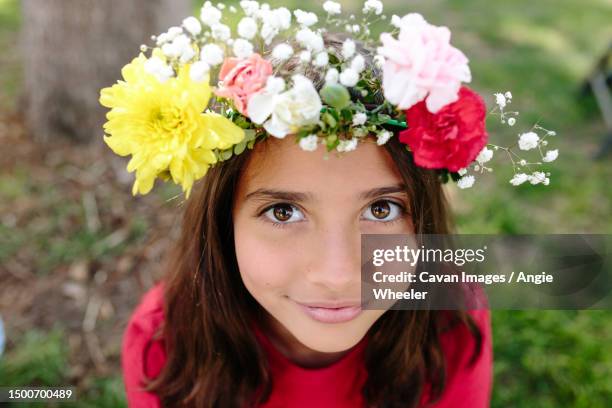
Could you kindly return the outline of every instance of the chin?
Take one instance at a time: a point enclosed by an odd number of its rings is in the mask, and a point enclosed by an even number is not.
[[[305,346],[311,349],[319,352],[332,353],[345,351],[356,345],[364,337],[367,332],[368,328],[352,327],[336,324],[331,325],[317,322],[311,323],[298,328],[289,328],[292,334]]]

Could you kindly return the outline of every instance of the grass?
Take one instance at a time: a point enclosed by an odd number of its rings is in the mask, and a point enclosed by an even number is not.
[[[65,374],[68,370],[67,351],[63,341],[63,332],[57,328],[46,333],[36,330],[28,331],[20,341],[20,346],[9,353],[0,360],[0,383],[4,386],[18,386],[26,384],[35,384],[41,386],[53,386],[61,384]]]
[[[19,347],[14,348],[0,360],[0,384],[4,387],[34,386],[41,387],[66,387],[70,382],[69,375],[70,371],[68,349],[65,343],[65,332],[59,327],[47,332],[36,330],[28,331],[19,341]],[[76,398],[79,407],[104,408],[117,408],[126,406],[123,384],[120,377],[92,379],[85,393],[77,393]],[[68,408],[76,405],[73,401],[62,404],[56,404],[51,406],[64,406]],[[29,403],[28,407],[41,407],[50,405],[42,403]],[[23,404],[7,404],[8,407],[17,407]]]
[[[612,339],[612,328],[609,311],[539,311],[535,312],[521,311],[496,311],[493,316],[493,326],[495,349],[495,388],[493,407],[536,407],[543,408],[563,406],[574,407],[607,407],[612,397],[612,384],[609,380],[612,375],[612,354],[608,348],[604,346],[605,339]]]
[[[501,145],[513,144],[518,132],[537,122],[558,132],[552,148],[560,148],[560,158],[550,165],[551,185],[511,187],[508,183],[511,173],[503,155],[497,154],[494,173],[479,178],[472,190],[461,191],[451,188],[460,232],[471,233],[608,233],[612,230],[612,191],[609,187],[612,171],[609,161],[594,162],[591,158],[604,134],[604,126],[592,98],[578,99],[576,92],[598,56],[612,38],[612,10],[608,0],[520,0],[504,1],[468,0],[458,1],[426,0],[398,1],[388,3],[387,13],[421,12],[434,24],[447,25],[453,29],[453,43],[469,54],[474,78],[473,87],[484,95],[491,105],[493,92],[511,90],[514,95],[513,107],[521,112],[519,123],[512,129],[491,124],[491,141]],[[609,311],[495,311],[493,315],[495,376],[492,407],[605,407],[612,401],[612,352],[608,346],[612,340],[612,321]],[[0,244],[0,262],[32,240],[41,271],[52,271],[55,266],[83,257],[114,256],[115,249],[96,246],[110,230],[92,234],[77,228],[67,233],[62,224],[67,219],[83,220],[82,208],[78,202],[63,204],[60,196],[30,183],[27,163],[16,172],[0,176],[0,199],[11,200],[33,195],[55,210],[42,223],[23,230],[0,230],[0,236],[9,237]],[[0,360],[0,384],[63,384],[67,383],[68,359],[63,344],[66,337],[60,328],[49,332],[31,331]],[[82,401],[83,406],[124,406],[122,380],[117,376],[109,379],[93,379]],[[0,0],[0,45],[5,50],[14,41],[19,19],[17,0]],[[20,73],[15,57],[0,76],[0,100],[14,98],[19,88]],[[281,4],[315,10],[315,3],[291,0]],[[147,222],[143,219],[128,244],[137,242]],[[356,12],[360,4],[344,1],[346,7]]]

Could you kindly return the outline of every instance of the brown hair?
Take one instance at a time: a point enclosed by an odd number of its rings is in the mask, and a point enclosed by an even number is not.
[[[165,322],[159,334],[163,338],[167,352],[167,360],[161,373],[147,387],[159,396],[164,406],[230,407],[262,404],[273,388],[266,356],[251,329],[252,319],[261,319],[263,310],[243,285],[238,268],[234,245],[232,210],[237,184],[253,151],[247,151],[211,168],[203,180],[195,186],[191,197],[186,204],[181,235],[172,255],[165,284]],[[445,385],[445,362],[439,339],[442,332],[457,324],[464,324],[474,336],[476,345],[472,355],[472,363],[479,356],[482,340],[481,334],[473,320],[467,313],[459,311],[389,310],[382,315],[368,331],[369,339],[364,358],[368,376],[362,391],[366,407],[417,407],[426,382],[430,384],[432,399],[439,397]],[[396,137],[392,137],[384,146],[397,167],[407,189],[413,225],[417,234],[446,234],[452,231],[447,202],[438,176],[434,171],[415,166],[411,155]],[[337,45],[337,41],[326,37],[327,44]]]

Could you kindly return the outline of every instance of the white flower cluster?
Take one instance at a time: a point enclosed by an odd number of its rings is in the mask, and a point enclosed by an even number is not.
[[[549,144],[546,138],[556,136],[556,132],[542,127],[536,123],[528,132],[519,133],[517,143],[518,149],[523,151],[538,150],[540,157],[540,161],[530,162],[520,156],[510,147],[504,147],[492,144],[484,147],[471,167],[474,171],[482,173],[486,171],[490,172],[494,170],[484,164],[493,158],[494,151],[501,150],[505,152],[512,164],[514,171],[513,177],[509,180],[510,184],[517,186],[527,182],[534,184],[550,185],[550,173],[531,168],[555,161],[560,153],[558,149],[547,150],[543,153],[543,148]],[[508,91],[493,94],[496,106],[491,113],[495,113],[495,109],[499,109],[502,124],[507,124],[512,127],[516,124],[516,117],[520,112],[509,112],[505,110],[512,101],[512,93]],[[475,178],[471,175],[467,175],[468,169],[463,169],[458,172],[462,177],[458,182],[459,188],[468,188],[474,184]]]
[[[233,38],[231,28],[223,22],[223,11],[226,7],[221,3],[215,6],[210,1],[206,1],[201,9],[199,19],[193,16],[184,19],[181,27],[172,27],[166,32],[155,37],[156,43],[168,60],[167,66],[172,66],[171,61],[196,64],[196,69],[192,70],[194,79],[201,80],[210,69],[222,63],[226,56],[234,56],[238,58],[246,58],[254,53],[254,46],[252,42],[258,35],[267,46],[282,30],[288,30],[291,26],[292,14],[287,8],[283,7],[272,10],[268,4],[261,4],[256,1],[245,0],[240,2],[240,6],[245,15],[239,22],[237,28],[237,38]],[[296,11],[305,25],[310,25],[316,16],[313,12],[301,14]],[[160,79],[166,76],[167,70],[157,66]],[[232,13],[236,13],[237,9],[233,6],[228,9]],[[196,51],[200,49],[199,57]],[[286,49],[283,55],[287,55]]]
[[[364,3],[363,10],[363,14],[372,12],[377,15],[378,15],[382,14],[383,8],[383,4],[381,1],[377,0],[368,0]]]
[[[494,93],[495,101],[497,107],[500,111],[501,121],[502,123],[506,123],[511,127],[516,124],[516,117],[520,113],[516,112],[506,111],[505,109],[512,101],[512,92],[508,91],[504,93]]]

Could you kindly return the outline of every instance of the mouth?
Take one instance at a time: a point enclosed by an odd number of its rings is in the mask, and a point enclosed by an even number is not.
[[[341,323],[351,321],[361,314],[362,310],[360,302],[350,301],[328,302],[302,302],[294,301],[305,313],[308,316],[314,320],[324,323]]]

